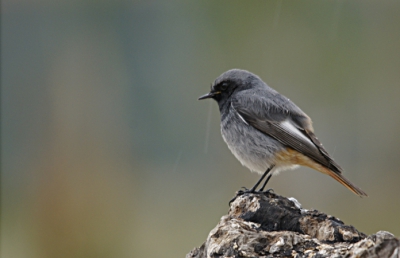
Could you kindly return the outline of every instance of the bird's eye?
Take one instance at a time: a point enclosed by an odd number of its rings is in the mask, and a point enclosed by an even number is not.
[[[223,91],[227,89],[228,87],[228,83],[227,82],[223,82],[220,86],[220,89]]]

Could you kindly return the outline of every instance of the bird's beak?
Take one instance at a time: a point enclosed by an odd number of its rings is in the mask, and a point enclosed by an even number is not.
[[[210,92],[198,98],[198,100],[204,100],[202,99],[212,98],[216,95],[220,94],[222,92],[218,91],[215,91],[217,92]]]

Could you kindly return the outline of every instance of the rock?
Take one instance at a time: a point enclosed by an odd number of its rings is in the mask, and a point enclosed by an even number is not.
[[[185,257],[189,258],[228,257],[347,257],[381,257],[400,258],[400,241],[389,232],[381,231],[367,237],[364,233],[360,232],[352,226],[346,225],[337,218],[320,212],[316,210],[308,210],[302,209],[300,203],[293,198],[286,198],[270,192],[262,193],[241,193],[230,205],[229,214],[222,217],[217,226],[210,232],[206,241],[203,245],[193,250]]]

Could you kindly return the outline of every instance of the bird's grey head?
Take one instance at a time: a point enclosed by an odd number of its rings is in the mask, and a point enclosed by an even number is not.
[[[199,100],[211,98],[217,101],[220,107],[226,103],[234,93],[235,93],[252,88],[264,87],[265,85],[261,79],[256,75],[252,73],[245,70],[236,69],[232,69],[227,71],[222,74],[212,83],[210,92],[200,97]]]

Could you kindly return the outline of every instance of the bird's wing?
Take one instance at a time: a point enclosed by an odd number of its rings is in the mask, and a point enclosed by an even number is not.
[[[276,92],[270,93],[274,96],[264,96],[265,94],[258,94],[244,92],[232,98],[231,105],[242,118],[249,124],[263,133],[272,137],[287,146],[299,152],[331,170],[337,173],[341,173],[342,169],[329,155],[313,132],[311,120],[304,112],[288,99],[282,95]]]

